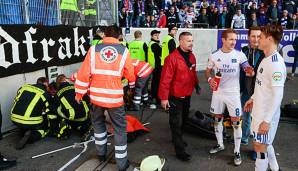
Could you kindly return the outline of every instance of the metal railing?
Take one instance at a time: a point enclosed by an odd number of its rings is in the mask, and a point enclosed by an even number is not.
[[[71,9],[62,5],[64,0],[0,0],[0,24],[29,24],[46,25],[50,26],[62,24],[64,25],[81,26],[109,25],[117,22],[117,1],[105,0],[66,0],[73,5]]]

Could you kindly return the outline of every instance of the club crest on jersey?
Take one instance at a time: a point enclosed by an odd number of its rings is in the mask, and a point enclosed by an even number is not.
[[[113,63],[117,58],[118,54],[117,50],[114,47],[110,46],[106,46],[108,47],[103,47],[105,48],[101,49],[100,54],[101,61],[102,60],[107,63]]]
[[[232,63],[237,63],[237,59],[232,59]]]
[[[274,81],[281,81],[282,79],[282,73],[280,72],[274,72],[272,77]]]
[[[263,68],[260,68],[259,72],[262,73],[263,72]]]

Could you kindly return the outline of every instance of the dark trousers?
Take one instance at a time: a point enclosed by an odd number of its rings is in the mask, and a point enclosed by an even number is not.
[[[160,69],[156,68],[153,71],[152,77],[151,90],[151,95],[152,99],[153,99],[158,103],[159,103],[158,96],[158,91],[160,80],[161,71],[162,71],[160,67]]]
[[[144,78],[140,77],[137,78],[136,82],[134,98],[133,103],[136,105],[140,105],[142,101],[145,102],[149,101],[148,100],[148,84],[150,76],[149,74],[148,76]]]
[[[185,98],[178,98],[171,96],[169,99],[170,106],[169,113],[169,122],[171,130],[172,136],[172,140],[175,148],[176,154],[179,154],[185,152],[185,145],[183,139],[183,129],[182,131],[183,123],[185,123],[187,121],[189,112],[190,104],[190,96],[186,96]]]
[[[127,142],[126,127],[127,123],[125,115],[124,106],[117,107],[113,108],[104,108],[99,106],[93,105],[90,112],[92,125],[94,129],[95,144],[97,152],[98,155],[103,156],[107,154],[107,131],[105,122],[105,118],[104,111],[107,110],[111,120],[113,128],[114,128],[114,137],[115,155],[115,159],[119,169],[123,169],[126,167],[127,161]]]
[[[294,62],[292,66],[292,73],[295,73],[297,65],[298,57],[298,52],[296,51],[295,50]]]

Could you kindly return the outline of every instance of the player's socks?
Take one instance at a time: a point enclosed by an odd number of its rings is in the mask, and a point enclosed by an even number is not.
[[[223,125],[222,118],[215,118],[214,129],[215,129],[215,133],[217,140],[218,144],[221,146],[223,146]]]
[[[240,125],[240,121],[235,121],[237,122],[233,122],[233,126],[234,140],[234,153],[240,153],[240,147],[242,135],[242,130]]]
[[[273,171],[278,171],[279,169],[279,165],[278,165],[275,153],[275,151],[272,145],[269,145],[267,148],[268,158],[270,169]]]
[[[268,165],[268,160],[267,153],[263,153],[257,152],[257,158],[255,164],[255,171],[267,171]]]

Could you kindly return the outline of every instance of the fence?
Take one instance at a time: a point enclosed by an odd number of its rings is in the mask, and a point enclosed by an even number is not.
[[[117,1],[105,0],[0,0],[0,24],[31,24],[51,26],[62,24],[64,25],[79,26],[109,25],[117,22]]]

